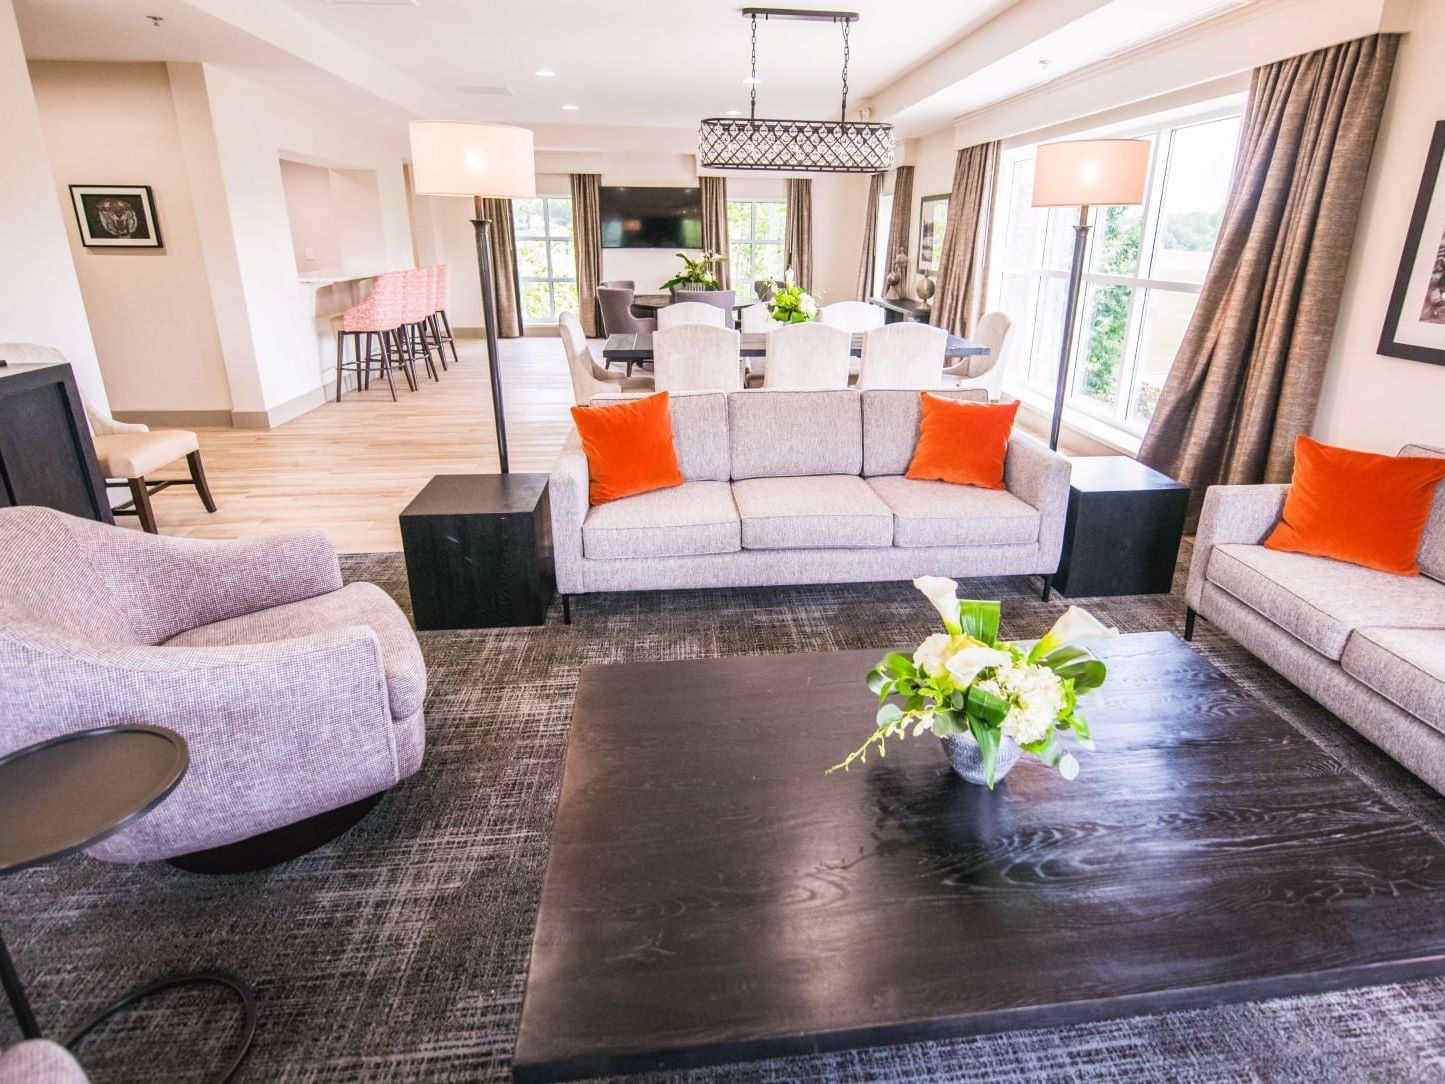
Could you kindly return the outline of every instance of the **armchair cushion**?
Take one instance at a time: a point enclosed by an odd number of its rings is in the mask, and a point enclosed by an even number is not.
[[[357,582],[327,594],[224,620],[182,633],[165,642],[167,647],[229,647],[277,642],[358,626],[373,630],[379,642],[391,714],[394,719],[405,719],[421,710],[425,698],[426,682],[425,666],[417,641],[403,612],[383,590],[371,583]]]
[[[94,438],[95,451],[103,474],[108,478],[134,479],[143,477],[198,450],[200,445],[194,432],[181,430],[154,430],[147,432],[96,434]]]
[[[81,1066],[66,1048],[50,1040],[36,1039],[21,1042],[0,1052],[0,1084],[87,1084],[89,1079]]]

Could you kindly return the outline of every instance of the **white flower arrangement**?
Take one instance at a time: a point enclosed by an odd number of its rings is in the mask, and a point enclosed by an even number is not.
[[[1094,748],[1089,728],[1078,706],[1078,696],[1105,683],[1107,667],[1079,641],[1117,637],[1118,633],[1072,605],[1045,636],[1029,648],[997,639],[1001,607],[998,601],[959,600],[955,580],[924,576],[913,582],[941,615],[945,631],[928,636],[910,656],[899,653],[888,655],[867,677],[868,688],[880,697],[875,730],[859,749],[828,771],[848,770],[855,761],[864,762],[871,747],[885,756],[887,739],[930,731],[942,738],[970,735],[978,745],[988,787],[995,783],[995,762],[1002,740],[1009,739],[1069,780],[1078,776],[1079,762],[1058,740],[1063,732],[1085,749]]]

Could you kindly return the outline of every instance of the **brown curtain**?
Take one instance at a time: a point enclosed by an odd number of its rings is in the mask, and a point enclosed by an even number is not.
[[[957,154],[939,269],[936,293],[929,322],[961,336],[981,317],[985,297],[990,231],[999,167],[1000,144],[996,141],[960,149]]]
[[[600,336],[601,322],[596,293],[601,275],[600,195],[600,175],[593,173],[574,173],[569,176],[573,210],[573,235],[577,282],[579,318],[585,334],[594,338]]]
[[[498,337],[521,337],[522,326],[512,203],[510,199],[474,197],[476,218],[491,221],[493,277],[496,290],[497,324],[496,333]]]
[[[1397,34],[1362,38],[1254,70],[1228,199],[1209,271],[1140,450],[1140,460],[1189,484],[1195,515],[1208,485],[1288,481],[1292,469],[1294,440],[1313,423],[1369,166],[1399,43]]]
[[[886,255],[886,266],[891,272],[894,259],[901,250],[907,258],[910,238],[910,227],[912,216],[912,199],[914,166],[898,166],[895,171],[893,196]],[[909,287],[906,281],[900,284],[900,292],[906,297]]]
[[[877,232],[878,218],[885,177],[882,172],[871,175],[865,213],[863,239],[856,295],[858,300],[867,300],[875,295],[875,274],[877,251]]]
[[[723,257],[729,257],[728,234],[726,177],[704,176],[700,178],[702,210],[703,247]],[[730,268],[725,259],[723,263],[714,266],[714,271],[723,290],[730,288]]]
[[[793,268],[796,283],[805,291],[811,292],[813,272],[813,234],[811,188],[811,179],[790,179],[786,183],[787,198],[784,243],[785,266]]]

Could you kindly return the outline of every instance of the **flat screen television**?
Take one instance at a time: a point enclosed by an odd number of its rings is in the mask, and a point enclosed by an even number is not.
[[[606,186],[599,188],[602,248],[645,248],[700,249],[702,245],[702,214],[700,188]]]

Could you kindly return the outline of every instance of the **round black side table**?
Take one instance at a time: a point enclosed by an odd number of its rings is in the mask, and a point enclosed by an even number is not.
[[[188,747],[181,735],[164,728],[136,724],[69,733],[0,757],[0,874],[9,873],[81,850],[134,823],[164,800],[181,781],[189,765]],[[219,1080],[229,1081],[244,1060],[254,1036],[257,1014],[253,990],[245,980],[228,972],[210,971],[165,976],[125,994],[67,1037],[62,1044],[72,1049],[92,1030],[115,1013],[162,990],[191,985],[217,985],[236,993],[245,1015],[241,1044]],[[41,1032],[9,953],[0,937],[0,978],[24,1038],[40,1038]]]

